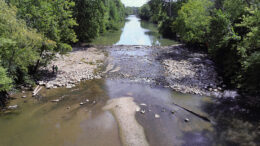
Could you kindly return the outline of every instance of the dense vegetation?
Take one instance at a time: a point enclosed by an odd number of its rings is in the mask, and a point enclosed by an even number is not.
[[[139,14],[142,19],[148,20],[157,24],[161,33],[165,36],[179,39],[186,44],[193,46],[198,46],[202,48],[206,48],[219,67],[220,71],[226,82],[232,87],[236,87],[246,92],[255,93],[259,93],[260,89],[260,13],[259,9],[260,5],[259,1],[255,0],[217,0],[213,1],[209,0],[180,0],[169,2],[158,0],[152,0],[139,9]]]
[[[72,49],[71,45],[75,43],[79,40],[82,42],[88,42],[99,35],[101,33],[112,30],[118,29],[119,24],[124,21],[125,15],[125,8],[120,0],[36,0],[0,0],[0,92],[1,94],[11,89],[12,86],[16,84],[22,84],[29,85],[34,83],[33,78],[39,68],[47,65],[54,57],[56,53],[66,53]]]
[[[76,18],[79,25],[75,27],[76,32],[80,41],[87,42],[89,42],[99,35],[101,33],[103,33],[109,30],[117,30],[122,22],[124,21],[125,15],[125,8],[123,4],[122,4],[120,0],[75,0],[76,5],[74,9],[75,13],[74,12],[75,18]]]

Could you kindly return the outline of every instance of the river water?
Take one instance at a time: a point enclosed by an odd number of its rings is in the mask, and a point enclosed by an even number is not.
[[[146,21],[141,21],[140,18],[139,18],[134,15],[131,15],[126,18],[126,22],[124,26],[118,31],[112,32],[108,32],[104,34],[103,34],[92,42],[91,44],[98,45],[145,45],[152,46],[150,45],[166,46],[176,44],[177,42],[173,40],[167,38],[163,38],[159,33],[155,24],[150,23]]]
[[[103,109],[108,100],[129,96],[133,97],[135,103],[140,106],[146,113],[136,112],[135,117],[138,123],[143,127],[146,139],[151,146],[194,145],[255,145],[259,144],[259,130],[256,130],[258,124],[244,118],[244,114],[233,110],[236,106],[231,102],[222,102],[215,98],[177,93],[168,88],[163,76],[163,68],[158,60],[154,56],[159,50],[149,46],[175,44],[175,41],[164,39],[156,33],[151,33],[155,26],[146,22],[146,26],[149,25],[153,27],[152,29],[145,28],[141,21],[136,16],[129,16],[124,28],[118,37],[118,32],[114,33],[117,37],[113,38],[114,42],[110,40],[106,36],[102,36],[96,40],[95,44],[102,38],[105,42],[112,42],[115,46],[105,48],[112,59],[107,63],[113,68],[101,79],[90,80],[82,82],[72,89],[61,88],[48,90],[44,88],[41,92],[39,97],[31,97],[31,92],[19,93],[14,96],[18,98],[11,101],[10,105],[18,104],[19,108],[12,111],[1,113],[0,118],[0,145],[7,146],[47,146],[57,146],[61,145],[70,146],[80,145],[95,146],[119,146],[124,144],[122,133],[118,120],[112,112]],[[173,102],[198,114],[209,118],[211,122],[206,121],[193,114],[184,109],[174,105]],[[53,99],[62,98],[61,102],[51,102]],[[147,45],[145,46],[123,46],[121,45]],[[88,101],[85,105],[79,105],[83,101]],[[27,98],[19,98],[23,95],[27,95]],[[160,118],[155,118],[155,114],[160,115]],[[189,118],[189,122],[184,121]]]

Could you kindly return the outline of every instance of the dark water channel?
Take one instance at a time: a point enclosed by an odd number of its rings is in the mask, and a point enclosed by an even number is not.
[[[114,46],[103,48],[108,51],[109,57],[108,65],[111,69],[107,70],[106,74],[102,79],[86,81],[82,82],[72,89],[61,88],[48,90],[43,88],[40,98],[31,97],[31,92],[26,92],[27,98],[19,98],[25,94],[20,93],[16,95],[17,99],[11,101],[11,105],[18,104],[19,108],[9,112],[2,113],[0,116],[0,145],[7,146],[44,146],[48,145],[53,146],[63,145],[68,146],[82,145],[93,146],[118,146],[123,144],[120,138],[120,131],[116,120],[112,112],[101,110],[109,99],[131,96],[145,113],[136,112],[136,118],[138,122],[144,129],[147,141],[152,146],[163,146],[184,145],[189,146],[232,145],[259,145],[259,123],[252,122],[243,117],[243,111],[235,111],[230,108],[235,108],[232,103],[224,103],[215,98],[177,93],[168,88],[167,83],[164,79],[163,67],[162,67],[154,54],[158,53],[160,50],[151,46],[161,41],[155,41],[151,36],[147,35],[148,29],[141,28],[141,22],[134,16],[130,16],[124,27],[120,40],[115,44],[120,46]],[[191,113],[184,109],[174,105],[173,102],[198,114],[208,117],[212,122],[206,121]],[[58,98],[63,99],[59,102],[50,102]],[[80,106],[80,102],[89,101],[85,104]],[[127,45],[139,45],[137,46],[122,46],[122,44]],[[160,115],[160,118],[155,118],[155,114]],[[185,119],[190,120],[185,123]]]

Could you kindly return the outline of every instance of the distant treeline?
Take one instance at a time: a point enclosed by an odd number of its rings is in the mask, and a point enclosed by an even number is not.
[[[151,0],[139,9],[139,15],[141,18],[152,22],[158,24],[160,33],[167,37],[176,38],[185,43],[192,46],[196,46],[202,48],[206,48],[209,53],[218,65],[219,72],[223,75],[226,83],[231,87],[237,87],[242,91],[255,94],[259,94],[260,90],[260,12],[259,10],[260,4],[259,0],[179,0],[175,1],[165,0]]]
[[[14,84],[34,84],[33,77],[39,68],[48,64],[54,57],[55,53],[65,53],[73,48],[70,45],[79,41],[84,42],[89,42],[100,34],[105,32],[119,29],[120,24],[123,22],[126,14],[124,5],[122,4],[120,0],[0,0],[0,92],[1,94],[11,89]]]
[[[139,7],[126,7],[126,11],[125,9],[126,15],[138,15],[138,13]]]

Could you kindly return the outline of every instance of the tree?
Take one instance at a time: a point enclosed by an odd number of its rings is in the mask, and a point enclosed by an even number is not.
[[[211,20],[209,9],[212,5],[212,2],[208,0],[190,0],[186,3],[184,3],[180,10],[178,12],[178,16],[174,24],[177,28],[177,32],[180,36],[182,40],[188,43],[198,43],[203,44],[201,43],[206,43],[206,37],[209,30],[210,18]]]

